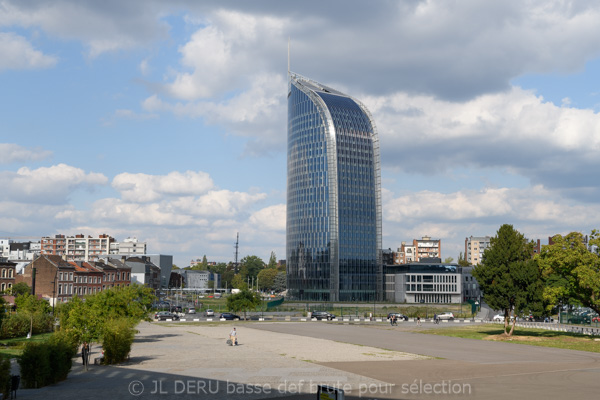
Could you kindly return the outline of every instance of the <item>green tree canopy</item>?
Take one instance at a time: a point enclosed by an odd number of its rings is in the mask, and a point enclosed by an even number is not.
[[[273,289],[274,291],[278,292],[282,292],[286,290],[287,284],[287,277],[285,272],[278,272],[274,280]]]
[[[246,280],[248,278],[252,279],[252,278],[256,279],[257,276],[260,271],[266,267],[262,259],[256,256],[245,256],[241,261],[241,270],[242,278]]]
[[[119,318],[126,318],[132,322],[132,326],[143,320],[149,320],[148,311],[155,300],[152,289],[141,285],[133,285],[125,287],[117,287],[108,289],[91,296],[87,296],[85,301],[76,296],[67,303],[59,307],[60,326],[80,342],[85,341],[91,342],[99,340],[102,336],[107,322]]]
[[[244,319],[246,319],[246,312],[254,309],[261,304],[261,300],[259,294],[251,291],[247,289],[243,289],[238,293],[227,297],[227,309],[234,312],[244,312]]]
[[[470,264],[465,258],[464,254],[461,252],[460,252],[457,263],[458,263],[458,265],[463,267],[468,266],[470,266]]]
[[[276,256],[274,251],[272,251],[270,257],[269,262],[267,266],[267,268],[276,269],[277,267],[277,261]]]
[[[258,273],[258,286],[263,290],[269,290],[273,288],[274,284],[274,280],[278,273],[276,269],[270,268],[265,268]]]
[[[42,314],[46,314],[50,312],[50,307],[49,302],[45,300],[33,295],[27,293],[19,295],[15,298],[15,304],[17,308],[17,313],[35,314],[37,313]]]
[[[14,284],[11,289],[11,291],[12,295],[16,297],[20,295],[29,294],[31,293],[31,289],[28,284],[24,282],[21,282]]]
[[[597,313],[600,313],[600,255],[595,251],[590,251],[586,245],[582,233],[572,232],[564,236],[556,235],[552,238],[553,244],[542,246],[540,254],[536,257],[542,270],[544,278],[554,284],[547,285],[544,290],[544,297],[550,304],[555,304],[573,299],[578,301],[583,305],[592,309]],[[599,231],[593,230],[589,242],[590,246],[600,246]]]
[[[473,275],[477,280],[483,292],[486,303],[493,309],[504,311],[505,321],[505,334],[512,335],[515,327],[516,316],[525,311],[529,311],[540,314],[543,308],[542,301],[542,289],[541,273],[537,263],[532,259],[533,253],[533,242],[528,243],[524,236],[514,229],[512,225],[505,224],[501,226],[495,237],[491,238],[490,247],[484,251],[481,263],[473,268]],[[510,332],[507,332],[509,319],[511,312],[514,318]]]

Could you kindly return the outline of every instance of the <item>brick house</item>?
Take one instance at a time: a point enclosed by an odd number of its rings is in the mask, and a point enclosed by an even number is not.
[[[57,255],[40,255],[24,267],[23,272],[17,276],[14,283],[24,282],[34,289],[34,295],[39,295],[49,301],[53,305],[57,302],[66,302],[71,298],[74,292],[75,267]],[[33,286],[33,271],[35,268],[35,289]]]
[[[0,292],[9,291],[15,283],[15,269],[17,264],[13,262],[5,261],[0,261]]]

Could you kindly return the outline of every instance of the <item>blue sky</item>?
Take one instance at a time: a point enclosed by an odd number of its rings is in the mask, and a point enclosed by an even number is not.
[[[58,234],[109,234],[121,240],[131,236],[148,242],[149,252],[171,254],[180,267],[204,255],[215,261],[232,261],[236,234],[240,232],[240,256],[256,255],[268,261],[271,251],[285,259],[287,38],[291,40],[291,69],[362,100],[374,116],[382,147],[383,244],[386,249],[425,235],[442,240],[442,256],[457,259],[467,236],[494,235],[501,224],[509,223],[530,238],[546,240],[552,234],[600,228],[600,195],[596,172],[600,164],[600,41],[600,6],[588,1],[397,1],[384,2],[348,1],[308,2],[242,1],[23,1],[0,0],[0,209],[0,236],[19,238]]]

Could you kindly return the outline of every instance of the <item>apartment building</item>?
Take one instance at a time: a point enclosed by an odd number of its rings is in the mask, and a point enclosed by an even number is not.
[[[473,265],[477,265],[481,263],[482,257],[485,250],[490,247],[490,242],[491,236],[486,236],[480,237],[470,236],[469,238],[465,238],[465,259],[469,264]]]
[[[110,255],[124,255],[137,256],[146,254],[147,248],[146,242],[139,242],[137,238],[133,237],[133,238],[130,237],[125,239],[121,242],[114,242],[110,244]]]
[[[102,256],[108,255],[110,251],[110,244],[116,240],[108,235],[102,234],[97,237],[87,236],[80,234],[74,236],[56,235],[53,237],[45,237],[41,238],[41,254],[46,255],[54,255],[63,256],[70,261],[96,261]]]
[[[424,259],[431,259],[436,258],[441,259],[441,240],[432,239],[432,238],[428,236],[424,236],[420,239],[413,239],[413,245],[416,251],[416,258],[415,262],[420,262]]]

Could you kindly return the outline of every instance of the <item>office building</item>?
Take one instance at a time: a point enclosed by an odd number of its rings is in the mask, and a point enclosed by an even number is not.
[[[386,266],[385,280],[386,300],[398,303],[443,303],[447,304],[456,303],[460,304],[463,296],[462,289],[462,267],[455,264],[436,262],[424,262]]]
[[[381,203],[379,142],[375,124],[368,110],[358,101],[336,90],[291,72],[288,93],[287,221],[286,250],[288,297],[303,300],[330,301],[371,301],[383,298],[383,275],[381,255]]]

